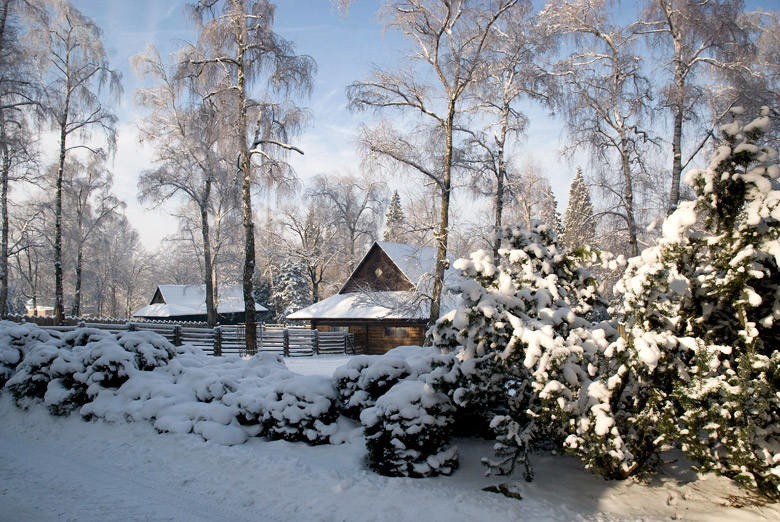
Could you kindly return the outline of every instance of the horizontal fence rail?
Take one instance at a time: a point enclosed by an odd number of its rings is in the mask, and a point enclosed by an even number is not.
[[[17,322],[33,322],[44,328],[60,331],[69,331],[79,327],[95,328],[115,333],[126,331],[152,331],[163,336],[177,346],[184,344],[195,346],[214,356],[233,355],[243,356],[248,355],[245,344],[245,327],[241,325],[220,325],[210,329],[205,323],[182,323],[150,321],[129,322],[118,320],[79,320],[75,318],[67,318],[64,325],[54,325],[51,318],[23,316],[9,316],[9,320]],[[324,354],[355,354],[354,335],[342,332],[321,332],[303,327],[279,325],[258,324],[256,351],[278,353],[286,357],[303,357]]]

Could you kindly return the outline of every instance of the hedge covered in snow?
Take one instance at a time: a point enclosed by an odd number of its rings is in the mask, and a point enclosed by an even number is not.
[[[152,332],[122,332],[115,334],[101,330],[79,328],[63,333],[27,324],[0,322],[0,373],[4,380],[4,387],[21,407],[26,407],[33,401],[42,401],[52,414],[63,415],[76,411],[86,419],[101,419],[112,422],[148,421],[160,432],[195,433],[207,440],[226,445],[241,444],[253,435],[317,444],[328,443],[337,426],[339,403],[337,392],[330,379],[316,376],[301,376],[289,371],[280,356],[259,354],[250,359],[210,357],[193,347],[174,347],[163,337]]]

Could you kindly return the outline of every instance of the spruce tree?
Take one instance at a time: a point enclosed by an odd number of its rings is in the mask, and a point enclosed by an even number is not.
[[[278,312],[277,321],[282,322],[285,320],[286,316],[311,304],[311,294],[303,268],[300,264],[287,260],[281,265],[277,279],[274,286],[274,291],[272,300],[273,304],[273,309]]]
[[[562,233],[563,229],[560,215],[557,209],[557,201],[551,187],[548,185],[545,189],[542,198],[540,213],[540,219],[550,230],[555,232],[556,236],[560,235]]]
[[[405,234],[405,218],[401,204],[400,196],[397,191],[393,192],[385,217],[385,229],[383,239],[387,241],[403,243]]]
[[[563,234],[561,240],[561,244],[572,251],[584,245],[592,246],[595,236],[595,220],[589,191],[580,168],[578,168],[570,187],[568,203],[563,222]]]
[[[685,180],[696,190],[696,200],[684,202],[665,220],[660,243],[631,260],[625,277],[615,289],[623,298],[619,310],[626,328],[624,336],[601,353],[596,366],[601,374],[599,392],[591,394],[593,411],[602,419],[585,418],[568,443],[583,455],[590,467],[630,474],[643,466],[663,442],[674,442],[703,469],[719,472],[774,499],[780,498],[780,270],[780,170],[776,152],[760,146],[770,123],[766,109],[759,118],[744,126],[737,120],[722,127],[723,136],[706,169],[690,171]]]

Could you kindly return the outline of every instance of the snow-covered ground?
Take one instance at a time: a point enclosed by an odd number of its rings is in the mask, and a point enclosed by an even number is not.
[[[350,356],[330,356],[306,357],[285,358],[285,364],[289,369],[297,373],[305,375],[318,375],[331,376],[336,368],[343,365],[349,360]]]
[[[479,457],[491,451],[488,441],[460,441],[461,467],[453,476],[430,479],[386,478],[369,471],[363,461],[365,450],[357,425],[346,437],[350,442],[339,445],[312,446],[257,438],[239,446],[220,446],[193,435],[158,434],[149,423],[114,424],[82,421],[79,416],[52,417],[42,405],[23,411],[15,407],[6,392],[0,399],[0,521],[52,520],[97,521],[172,520],[179,521],[216,520],[384,520],[396,522],[406,520],[447,521],[470,520],[668,520],[674,517],[689,520],[780,520],[780,505],[734,508],[727,505],[745,499],[745,494],[725,479],[708,475],[697,480],[696,474],[676,472],[674,464],[649,484],[608,482],[584,472],[575,459],[546,455],[535,458],[537,475],[534,483],[521,483],[522,501],[481,490],[501,480],[484,477]],[[302,373],[328,375],[346,359],[324,357],[287,360],[288,367]]]

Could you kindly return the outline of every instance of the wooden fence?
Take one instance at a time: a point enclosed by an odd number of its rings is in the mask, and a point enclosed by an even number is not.
[[[105,321],[97,322],[68,320],[65,325],[53,326],[49,318],[38,318],[22,316],[11,316],[9,320],[34,322],[43,327],[63,331],[69,331],[79,327],[95,328],[117,333],[123,331],[152,331],[162,335],[175,345],[190,344],[198,347],[212,355],[247,355],[244,325],[225,325],[209,328],[203,323],[182,323],[141,321],[137,322]],[[258,324],[257,351],[273,352],[288,357],[310,356],[324,354],[355,354],[354,335],[342,332],[322,332],[302,327],[290,327],[282,325],[272,325]]]

